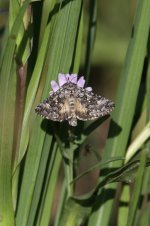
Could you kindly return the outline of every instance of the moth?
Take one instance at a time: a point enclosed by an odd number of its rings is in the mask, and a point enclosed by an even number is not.
[[[71,126],[77,126],[77,120],[87,121],[88,120],[93,120],[106,115],[110,113],[114,108],[114,102],[101,96],[93,94],[91,87],[84,88],[85,81],[83,76],[79,79],[77,78],[77,74],[61,74],[61,72],[58,76],[59,85],[54,81],[50,82],[53,90],[49,93],[49,97],[46,99],[35,108],[36,113],[40,115],[44,118],[54,121],[58,121],[61,122],[67,120]]]

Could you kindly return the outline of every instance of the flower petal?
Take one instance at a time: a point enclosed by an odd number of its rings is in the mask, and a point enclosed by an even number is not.
[[[69,80],[71,83],[77,84],[77,74],[71,74]]]
[[[52,80],[51,82],[51,86],[54,92],[57,92],[55,91],[59,90],[59,85],[55,82],[57,81]]]
[[[67,82],[71,81],[70,80],[70,74],[66,74],[66,76],[65,74]]]
[[[59,85],[60,87],[64,85],[66,82],[67,84],[67,79],[65,75],[66,74],[59,73],[58,76]]]
[[[84,77],[83,76],[78,80],[77,85],[78,86],[82,88],[84,87],[85,81]]]
[[[88,87],[84,89],[88,90],[86,91],[92,91],[92,87]]]

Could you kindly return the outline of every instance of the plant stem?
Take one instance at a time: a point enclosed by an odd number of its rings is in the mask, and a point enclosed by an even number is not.
[[[74,183],[71,183],[71,182],[73,179],[73,152],[72,150],[71,154],[70,158],[71,157],[69,160],[69,168],[68,166],[69,170],[69,174],[68,187],[68,195],[71,196],[73,195],[74,191]]]

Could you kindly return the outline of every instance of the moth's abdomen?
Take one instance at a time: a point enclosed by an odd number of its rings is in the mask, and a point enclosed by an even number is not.
[[[70,96],[68,100],[69,109],[70,111],[70,117],[68,121],[71,126],[76,126],[77,124],[76,109],[76,101],[74,97],[72,96]]]
[[[70,118],[68,121],[71,126],[77,126],[77,119],[75,118]]]
[[[76,106],[75,102],[75,98],[74,97],[70,97],[68,100],[69,108],[70,108],[70,112],[75,112],[75,104]]]

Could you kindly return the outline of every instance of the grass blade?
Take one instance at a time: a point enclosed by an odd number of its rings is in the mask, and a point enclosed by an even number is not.
[[[138,207],[138,203],[141,189],[142,185],[143,178],[144,176],[145,166],[146,158],[146,154],[145,150],[143,150],[141,156],[140,166],[138,170],[136,180],[134,189],[132,197],[130,202],[128,218],[127,222],[127,226],[132,226],[134,223],[136,211]]]
[[[76,45],[76,37],[78,34],[78,29],[82,7],[82,2],[79,0],[71,1],[60,3],[57,12],[55,11],[53,18],[53,25],[51,30],[51,34],[49,38],[47,49],[47,54],[45,59],[45,63],[42,72],[44,81],[40,81],[45,84],[42,94],[42,100],[46,98],[50,90],[50,80],[55,79],[59,72],[68,72],[73,65],[74,55],[74,49]],[[49,125],[52,130],[52,125],[48,121],[44,121],[38,116],[33,116],[34,119],[32,123],[32,132],[30,136],[30,140],[28,148],[27,156],[25,165],[23,178],[18,206],[17,217],[17,225],[20,226],[20,225],[25,226],[27,223],[34,193],[34,188],[36,181],[37,176],[44,143],[45,137],[45,132],[49,132],[46,129],[46,124],[50,124]],[[53,136],[53,130],[51,134]],[[41,197],[37,197],[38,200]],[[39,85],[39,90],[41,87]],[[48,201],[51,202],[51,200]]]
[[[118,91],[116,101],[116,108],[112,116],[113,119],[111,123],[109,135],[110,136],[107,142],[106,147],[103,158],[108,158],[111,156],[117,156],[119,155],[124,156],[124,155],[129,137],[130,131],[135,110],[135,107],[138,93],[142,74],[144,64],[144,60],[146,55],[150,21],[149,22],[150,12],[150,5],[148,0],[138,1],[136,13],[134,21],[134,26],[127,53],[124,68],[121,77]],[[100,201],[105,203],[98,210],[93,213],[93,217],[90,220],[89,225],[98,225],[103,224],[103,226],[108,225],[110,215],[112,207],[112,200],[107,200],[106,194],[104,191],[103,198],[104,199]],[[109,191],[109,189],[114,189],[116,188],[115,184],[114,186],[108,185],[105,189]],[[112,164],[111,162],[110,166],[119,166],[119,164]],[[123,129],[118,135],[118,128]],[[113,121],[119,125],[117,126],[114,125]],[[117,137],[114,140],[114,135]]]
[[[40,200],[36,197],[40,197],[43,192],[43,188],[46,183],[47,177],[49,178],[51,176],[53,168],[53,164],[55,160],[56,153],[56,149],[54,147],[55,143],[56,142],[52,141],[52,136],[48,134],[45,137],[45,141],[44,141],[42,153],[40,161],[37,175],[35,183],[33,195],[30,209],[29,214],[27,225],[33,225],[35,222],[36,217],[34,217],[40,214],[38,214],[39,210],[39,206],[42,208],[42,204],[39,205],[39,201]]]
[[[56,184],[58,176],[59,169],[61,160],[61,155],[58,149],[57,151],[54,164],[53,167],[51,176],[49,177],[48,186],[47,185],[45,194],[44,198],[43,203],[41,210],[41,215],[39,217],[39,221],[37,225],[40,226],[44,226],[42,225],[48,226],[49,224],[50,219],[51,215],[54,194],[55,194]]]
[[[0,190],[0,204],[1,202],[0,208],[1,218],[3,220],[1,225],[14,225],[14,216],[12,202],[11,179],[12,173],[11,169],[12,157],[13,133],[14,125],[15,101],[16,95],[16,91],[15,87],[16,83],[16,77],[11,75],[13,70],[13,75],[15,70],[14,57],[16,45],[16,40],[22,21],[25,11],[27,7],[31,0],[26,0],[21,8],[15,21],[12,27],[7,43],[5,50],[5,53],[3,57],[0,76],[0,101],[1,105],[0,114],[1,123],[0,128],[0,185],[1,183]]]

